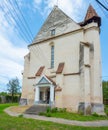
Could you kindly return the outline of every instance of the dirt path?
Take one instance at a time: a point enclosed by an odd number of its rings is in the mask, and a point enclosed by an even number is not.
[[[65,124],[77,126],[89,126],[92,127],[90,126],[95,127],[108,126],[108,120],[104,120],[94,121],[78,121],[63,119],[59,118],[47,117],[35,115],[25,114],[23,114],[24,119],[25,118],[29,118],[39,120],[47,121],[63,124]],[[22,114],[20,113],[12,112],[11,109],[13,108],[11,107],[4,110],[7,114],[8,114],[12,116],[18,116]]]

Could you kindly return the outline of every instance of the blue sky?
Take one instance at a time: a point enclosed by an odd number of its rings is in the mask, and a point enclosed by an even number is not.
[[[0,0],[0,91],[6,91],[6,84],[8,83],[9,79],[11,79],[17,76],[19,78],[20,82],[22,81],[22,77],[21,72],[23,69],[24,61],[24,57],[28,52],[27,45],[30,44],[44,22],[50,12],[54,6],[55,5],[57,4],[57,0],[4,0]],[[74,20],[74,21],[79,22],[83,21],[84,18],[89,4],[91,3],[95,9],[96,11],[102,19],[102,23],[100,36],[101,42],[102,62],[102,76],[108,76],[108,59],[107,61],[108,55],[108,26],[108,12],[102,10],[99,6],[95,1],[96,0],[58,0],[58,7],[61,9]],[[108,6],[108,1],[106,0],[105,4],[105,0],[100,0],[100,1]],[[28,26],[31,31],[30,35],[27,32]],[[23,16],[26,21],[26,25],[24,22],[21,13],[22,11]],[[108,80],[108,77],[104,77],[102,78]]]

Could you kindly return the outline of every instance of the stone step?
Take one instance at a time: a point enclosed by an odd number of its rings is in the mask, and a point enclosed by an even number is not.
[[[47,105],[34,105],[32,106],[23,113],[28,114],[33,114],[37,115],[41,112],[46,112],[46,111],[49,106]]]

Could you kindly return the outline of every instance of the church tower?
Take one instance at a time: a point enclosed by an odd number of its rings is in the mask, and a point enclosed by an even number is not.
[[[82,104],[79,108],[84,108],[84,112],[87,113],[89,112],[89,109],[92,113],[96,112],[97,113],[101,113],[101,115],[104,111],[103,101],[102,86],[101,62],[101,57],[100,40],[100,33],[101,19],[97,14],[93,7],[90,5],[87,11],[86,16],[84,20],[85,21],[81,23],[81,26],[84,27],[84,37],[85,41],[89,44],[85,47],[84,48],[84,63],[83,70],[81,70],[82,89],[82,95],[83,99],[82,100],[84,100],[84,105],[82,101],[81,105]],[[87,57],[89,57],[89,59],[87,62]],[[84,107],[81,107],[82,106]]]

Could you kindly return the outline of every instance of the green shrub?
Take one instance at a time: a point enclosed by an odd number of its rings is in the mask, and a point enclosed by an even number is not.
[[[6,97],[6,102],[8,103],[12,102],[12,97],[13,96],[9,95],[4,96]],[[19,102],[19,96],[14,96],[13,98],[13,102]]]
[[[0,104],[2,101],[1,96],[0,98]]]
[[[99,117],[99,116],[96,112],[92,114],[93,116],[98,117]]]
[[[80,115],[84,115],[84,112],[81,110],[79,110],[78,113]]]
[[[58,111],[62,113],[62,112],[66,112],[66,108],[59,108]]]
[[[47,107],[46,113],[47,111],[47,113],[51,112],[51,107]]]
[[[54,108],[53,109],[52,107],[51,112],[54,113],[58,112],[58,108],[56,107]]]
[[[46,116],[46,113],[42,112],[40,112],[39,115],[42,116]]]
[[[17,117],[23,118],[22,117],[24,116],[22,114]]]
[[[45,113],[46,118],[47,117],[51,117],[51,113],[49,112],[50,113]]]

